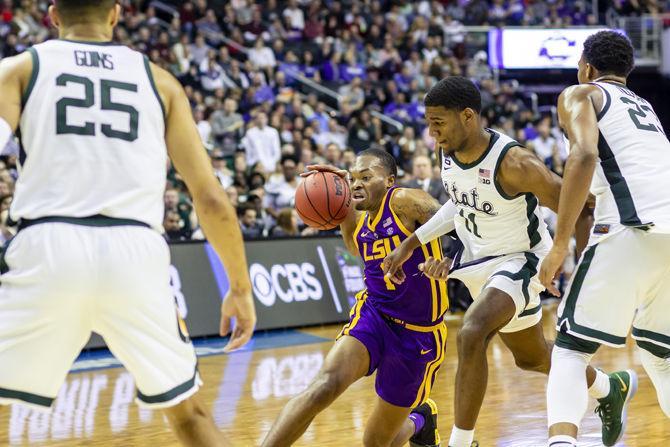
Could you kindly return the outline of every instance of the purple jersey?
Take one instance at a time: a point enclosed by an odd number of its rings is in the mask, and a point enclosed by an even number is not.
[[[448,307],[446,282],[429,279],[418,270],[418,265],[431,256],[437,259],[443,259],[439,240],[435,240],[415,250],[410,258],[403,266],[406,278],[400,286],[385,279],[381,265],[384,258],[404,240],[411,235],[391,208],[390,204],[392,196],[399,189],[394,186],[388,190],[383,200],[381,210],[374,219],[366,213],[359,220],[354,235],[354,239],[365,266],[365,283],[368,295],[367,302],[386,316],[410,324],[422,326],[430,326],[440,319]]]

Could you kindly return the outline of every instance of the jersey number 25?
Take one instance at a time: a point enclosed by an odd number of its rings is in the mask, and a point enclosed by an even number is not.
[[[82,125],[67,124],[67,111],[68,107],[89,109],[95,105],[94,83],[90,79],[69,74],[61,74],[56,80],[57,86],[65,86],[69,83],[80,84],[84,87],[85,98],[71,98],[65,97],[56,102],[56,131],[57,135],[72,134],[87,136],[95,136],[97,124],[93,122],[86,122]],[[100,80],[101,110],[127,113],[129,117],[129,131],[114,130],[110,124],[100,124],[100,132],[107,137],[132,142],[138,138],[138,129],[139,113],[137,109],[130,105],[113,102],[111,98],[112,89],[116,89],[134,92],[138,91],[137,85],[123,82],[108,80]]]

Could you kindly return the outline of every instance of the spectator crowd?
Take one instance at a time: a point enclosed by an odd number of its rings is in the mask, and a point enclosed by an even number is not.
[[[203,144],[210,155],[213,170],[238,212],[242,229],[247,238],[311,235],[316,231],[303,226],[292,206],[294,193],[300,182],[299,173],[312,163],[326,163],[345,169],[351,168],[357,152],[369,147],[381,147],[394,155],[400,167],[399,184],[425,189],[442,202],[446,200],[430,137],[424,121],[423,96],[442,76],[463,75],[472,78],[482,90],[484,124],[512,136],[535,152],[556,172],[561,174],[566,153],[553,116],[538,114],[516,81],[498,82],[488,65],[484,46],[473,39],[464,27],[474,25],[562,26],[596,24],[600,18],[590,11],[592,2],[581,0],[476,0],[406,1],[366,0],[168,1],[123,0],[124,15],[114,39],[146,54],[152,61],[174,75],[184,85]],[[30,46],[56,36],[46,13],[48,0],[0,0],[0,58],[16,55]],[[177,172],[170,168],[166,181],[164,226],[169,240],[186,240],[203,238],[187,189]],[[5,156],[0,163],[0,211],[6,216],[17,174],[15,156]],[[655,0],[617,0],[600,7],[620,14],[662,13],[664,5]]]

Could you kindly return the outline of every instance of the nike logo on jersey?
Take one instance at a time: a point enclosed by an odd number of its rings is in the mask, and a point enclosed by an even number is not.
[[[369,233],[367,230],[366,232],[362,232],[361,235],[361,237],[366,237]]]
[[[424,355],[429,353],[433,350],[431,349],[427,350],[421,350],[421,355]]]

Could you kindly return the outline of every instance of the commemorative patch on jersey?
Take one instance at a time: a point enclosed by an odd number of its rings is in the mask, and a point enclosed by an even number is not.
[[[486,169],[480,168],[479,167],[478,176],[479,183],[489,185],[491,184],[491,179],[492,175],[490,169]]]
[[[596,224],[594,227],[594,231],[593,229],[594,234],[608,234],[610,230],[610,225],[608,224]]]

